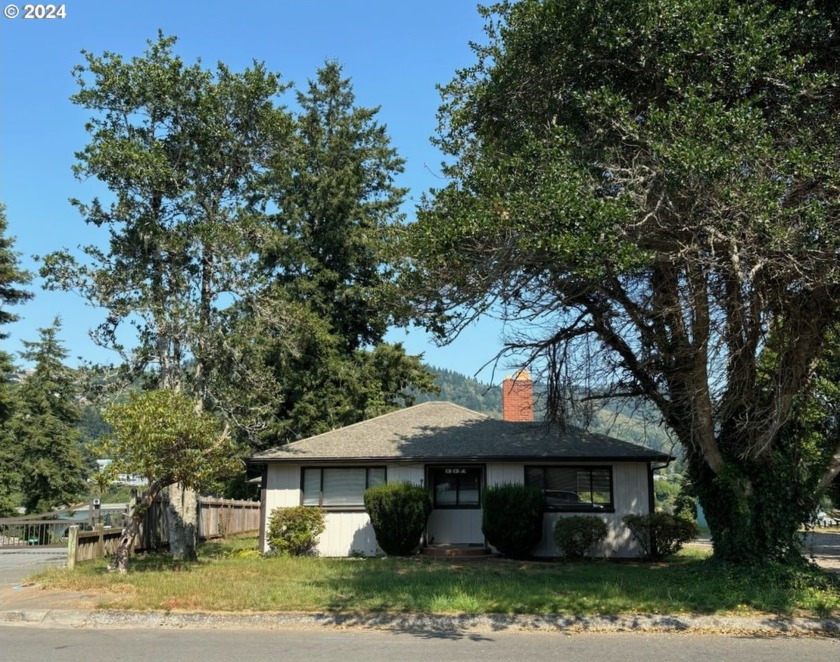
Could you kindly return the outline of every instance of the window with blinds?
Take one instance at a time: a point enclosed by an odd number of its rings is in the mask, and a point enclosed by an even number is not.
[[[364,506],[363,496],[366,489],[386,482],[386,471],[384,467],[337,467],[335,468],[303,468],[302,479],[303,505],[339,508],[345,507],[354,508]]]
[[[527,466],[525,470],[525,484],[536,487],[542,491],[544,499],[544,505],[547,510],[570,511],[614,511],[612,472],[612,467],[572,467],[550,466]]]

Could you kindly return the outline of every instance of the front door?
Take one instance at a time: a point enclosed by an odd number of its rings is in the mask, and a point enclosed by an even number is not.
[[[429,544],[484,544],[484,537],[481,531],[481,494],[484,470],[483,466],[466,465],[427,466],[427,484],[431,486],[434,502],[434,506],[427,529]]]

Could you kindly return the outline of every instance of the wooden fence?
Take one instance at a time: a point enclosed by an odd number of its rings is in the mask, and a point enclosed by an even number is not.
[[[68,547],[68,568],[72,569],[75,563],[90,561],[103,558],[108,555],[113,555],[118,545],[122,530],[118,528],[106,528],[99,526],[95,531],[79,531],[75,536],[71,531]]]
[[[202,541],[233,534],[260,530],[260,503],[252,501],[217,499],[209,497],[200,497],[198,501],[198,536]],[[136,549],[143,551],[162,548],[169,544],[168,534],[169,526],[169,511],[165,504],[158,498],[148,510],[137,539]]]
[[[198,501],[198,537],[203,540],[235,534],[259,530],[260,502],[217,499],[202,496]],[[72,567],[75,563],[99,559],[114,553],[121,534],[121,527],[105,528],[100,526],[96,531],[79,531],[75,554],[68,548],[68,567]],[[134,551],[148,551],[168,546],[168,510],[162,500],[156,500],[148,510],[142,524],[134,546]]]
[[[230,534],[257,531],[260,527],[260,503],[252,501],[217,499],[202,496],[199,500],[199,527],[198,534],[200,538],[205,540],[225,536]]]
[[[81,503],[61,511],[53,511],[12,517],[0,518],[0,549],[23,547],[63,547],[67,545],[69,528],[78,524],[81,530],[91,531],[95,522],[90,516],[89,504]],[[116,508],[106,507],[96,511],[99,523],[105,523],[106,529],[114,526],[121,529],[126,509],[123,504]],[[85,510],[89,515],[81,519],[77,516]]]

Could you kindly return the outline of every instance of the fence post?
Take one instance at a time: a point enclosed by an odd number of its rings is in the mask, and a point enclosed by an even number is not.
[[[66,565],[67,569],[72,570],[75,568],[77,551],[78,549],[78,543],[79,525],[71,525],[69,528],[68,538],[67,561]]]
[[[105,557],[104,531],[104,527],[101,522],[97,525],[98,539],[98,553],[97,558],[101,559]]]

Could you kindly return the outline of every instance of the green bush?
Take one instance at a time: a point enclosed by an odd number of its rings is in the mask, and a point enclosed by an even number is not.
[[[386,554],[393,556],[406,556],[412,554],[419,546],[421,537],[432,509],[431,495],[425,488],[408,483],[389,483],[368,488],[364,495],[364,504],[371,521],[378,544]]]
[[[482,530],[489,543],[505,556],[518,559],[530,556],[532,550],[540,541],[542,534],[542,494],[537,488],[520,484],[499,484],[485,489],[482,498],[483,515],[482,520]]]
[[[563,556],[570,559],[579,559],[584,557],[590,548],[606,539],[608,532],[607,524],[600,518],[593,516],[573,516],[569,517],[562,517],[555,522],[553,533],[555,542],[560,549]]]
[[[270,549],[276,553],[297,556],[314,554],[318,536],[322,533],[325,527],[325,515],[323,509],[305,506],[278,508],[273,511],[270,516],[268,531],[268,541]]]
[[[682,548],[683,544],[695,538],[699,533],[697,525],[694,521],[685,516],[665,513],[654,513],[646,515],[631,514],[624,517],[623,521],[641,547],[646,557],[651,560],[659,560],[674,554]]]

